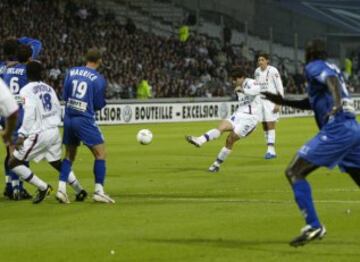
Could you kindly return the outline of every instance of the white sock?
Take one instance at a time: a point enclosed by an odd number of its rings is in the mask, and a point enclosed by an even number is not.
[[[217,162],[218,165],[222,164],[232,151],[232,150],[229,149],[225,147],[223,147],[220,151],[217,157],[217,160],[214,162]]]
[[[206,142],[219,138],[221,134],[220,130],[216,129],[212,129],[208,131],[205,134],[200,137],[199,136],[199,141],[201,145]]]
[[[11,183],[13,188],[18,187],[20,185],[20,181],[18,179],[16,180],[12,180]]]
[[[11,176],[7,175],[5,175],[5,182],[7,183],[11,183],[12,181]]]
[[[38,177],[36,175],[32,175],[34,176],[29,180],[26,181],[33,185],[34,185],[39,189],[43,191],[44,190],[47,188],[48,184],[46,183]]]
[[[66,194],[66,182],[60,180],[58,186],[58,191],[60,191]]]
[[[104,193],[103,185],[102,185],[98,183],[96,183],[95,186],[95,192]]]
[[[19,165],[21,166],[16,166],[15,168],[11,169],[13,172],[24,180],[34,185],[41,190],[45,190],[47,187],[47,183],[46,183],[32,173],[30,169],[24,165]],[[29,181],[29,179],[32,175],[32,177]]]
[[[69,175],[68,180],[69,185],[73,188],[76,193],[76,194],[80,193],[81,190],[83,190],[83,188],[80,183],[77,179],[73,171],[71,171]]]
[[[275,129],[271,129],[273,130],[269,130],[265,133],[267,133],[266,136],[268,148],[267,147],[267,152],[272,154],[276,154],[275,151],[275,137],[276,137],[275,133]]]

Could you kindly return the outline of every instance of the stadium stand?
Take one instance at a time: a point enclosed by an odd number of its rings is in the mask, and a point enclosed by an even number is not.
[[[44,63],[48,73],[46,81],[55,88],[60,97],[66,68],[83,63],[82,55],[87,48],[94,46],[100,47],[104,55],[104,66],[102,70],[108,82],[107,99],[118,99],[135,98],[137,85],[144,79],[152,86],[153,97],[204,97],[227,96],[232,94],[231,86],[227,79],[228,71],[235,65],[243,66],[251,77],[255,66],[254,57],[258,50],[266,50],[268,42],[251,35],[248,40],[248,47],[243,44],[244,35],[236,30],[232,31],[232,39],[238,44],[221,46],[219,41],[220,27],[210,22],[202,21],[199,35],[192,35],[187,42],[179,41],[174,31],[188,14],[185,10],[165,2],[154,1],[150,11],[145,8],[150,6],[146,0],[124,1],[102,1],[99,9],[93,1],[50,1],[30,0],[24,5],[17,4],[20,0],[5,0],[0,3],[0,15],[7,26],[0,28],[1,39],[11,36],[19,37],[24,35],[40,39],[43,43],[44,49],[39,59]],[[288,67],[289,57],[294,51],[279,44],[274,44],[274,62],[279,69],[284,81],[284,85],[287,93],[304,93],[304,82],[294,70]],[[13,20],[16,16],[26,17],[26,19]]]

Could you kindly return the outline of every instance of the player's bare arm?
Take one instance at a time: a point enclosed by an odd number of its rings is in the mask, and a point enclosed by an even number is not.
[[[305,110],[311,110],[311,106],[308,97],[301,99],[296,99],[284,98],[280,95],[267,92],[263,92],[261,93],[264,97],[264,98],[269,100],[278,105],[284,105],[300,109]]]
[[[331,94],[334,102],[334,104],[331,112],[329,112],[328,116],[336,114],[336,113],[342,109],[341,98],[341,89],[340,84],[337,77],[333,76],[329,76],[326,80],[326,83]]]
[[[2,134],[2,138],[5,144],[10,144],[11,140],[12,132],[14,131],[16,127],[17,115],[17,111],[16,111],[7,118],[6,123],[6,128]]]
[[[273,112],[273,113],[277,113],[280,112],[281,106],[276,104],[274,107]]]

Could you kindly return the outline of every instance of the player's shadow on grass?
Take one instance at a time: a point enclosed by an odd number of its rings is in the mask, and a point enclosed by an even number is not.
[[[144,241],[155,243],[164,244],[187,245],[203,245],[216,247],[221,248],[240,249],[244,249],[262,251],[274,253],[287,254],[297,254],[305,252],[308,254],[311,253],[315,256],[330,257],[348,257],[346,258],[354,257],[358,257],[360,253],[340,253],[336,251],[336,248],[334,248],[334,252],[322,252],[318,250],[310,250],[305,247],[301,248],[296,248],[290,247],[286,241],[278,240],[256,240],[226,239],[194,238],[184,239],[144,239]],[[308,245],[327,246],[348,246],[350,245],[357,246],[360,244],[355,242],[343,241],[326,240],[322,241],[315,241]],[[279,249],[273,247],[277,245]],[[288,250],[284,250],[284,248],[289,248]]]

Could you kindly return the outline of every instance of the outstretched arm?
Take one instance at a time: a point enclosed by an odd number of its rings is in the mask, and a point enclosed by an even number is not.
[[[32,59],[38,59],[39,53],[41,52],[42,48],[42,44],[40,40],[27,37],[22,37],[18,39],[18,42],[22,44],[28,45],[31,47],[32,51]]]
[[[333,99],[334,104],[332,110],[329,114],[330,115],[332,115],[342,109],[341,94],[341,87],[338,78],[334,76],[330,76],[326,78],[326,83]]]
[[[268,92],[264,92],[260,93],[265,97],[265,99],[269,100],[276,104],[280,105],[284,105],[300,109],[305,110],[312,110],[308,97],[305,98],[300,100],[298,99],[283,98],[280,94],[275,94]]]

